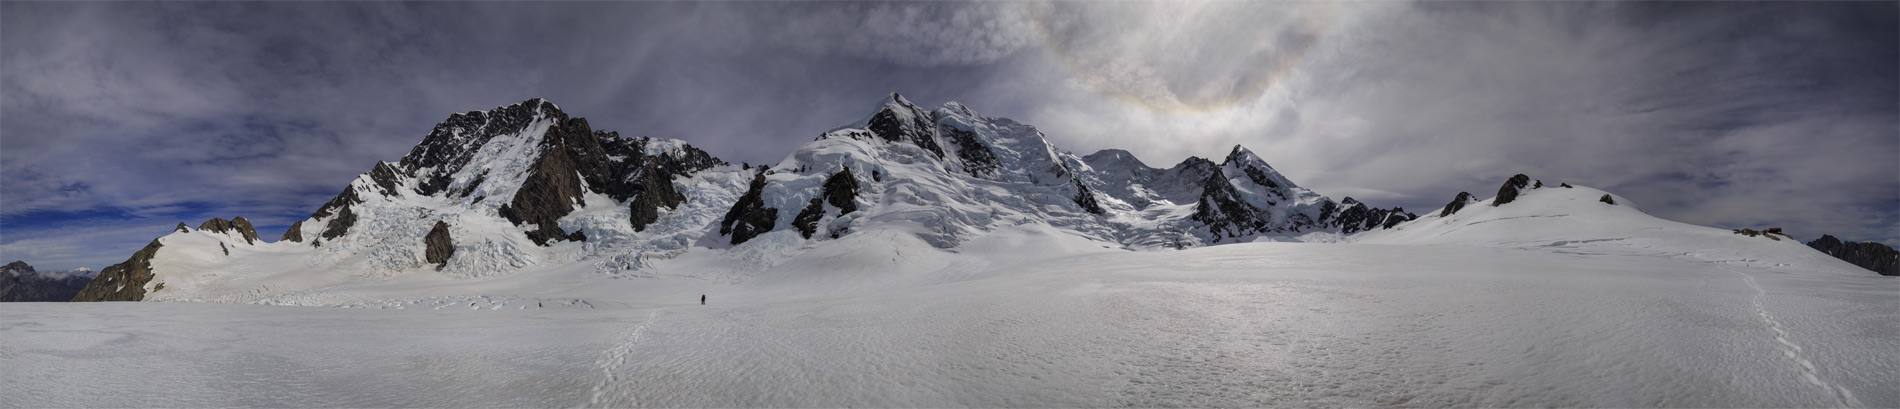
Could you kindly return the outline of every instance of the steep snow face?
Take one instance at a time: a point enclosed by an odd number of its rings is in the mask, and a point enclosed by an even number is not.
[[[857,211],[845,213],[827,203],[821,203],[823,214],[815,240],[824,240],[863,230],[886,229],[908,232],[939,248],[953,247],[970,238],[1002,226],[1037,223],[1073,230],[1103,241],[1113,241],[1113,233],[1075,201],[1080,185],[1056,172],[1019,169],[1021,163],[1038,161],[1037,157],[1006,149],[991,149],[1001,166],[981,173],[984,177],[964,173],[958,159],[942,160],[922,146],[865,136],[877,134],[860,129],[845,128],[826,133],[826,137],[800,147],[763,174],[766,182],[761,193],[764,207],[778,209],[774,230],[789,230],[798,213],[823,194],[823,181],[849,168],[861,189],[856,197]],[[967,127],[961,129],[984,141],[1012,139],[1006,146],[1023,144],[1019,137],[1032,136],[1041,141],[1034,130],[958,115],[944,117]],[[1047,154],[1040,159],[1047,167],[1061,169]],[[989,145],[965,147],[989,149]]]
[[[237,233],[221,234],[217,242],[194,239],[208,232],[176,233],[160,240],[165,245],[154,258],[155,278],[146,289],[172,282],[150,299],[247,302],[348,282],[486,278],[513,274],[524,269],[591,261],[610,274],[643,266],[647,258],[676,256],[695,241],[743,188],[732,167],[681,141],[621,137],[616,133],[591,131],[583,118],[571,118],[547,101],[535,99],[489,111],[452,115],[398,164],[380,162],[348,184],[344,191],[300,223],[299,242],[264,243],[240,252],[231,243],[246,243]],[[426,237],[437,222],[445,222],[455,251],[441,269],[426,261]],[[644,207],[650,216],[638,230],[632,224],[632,210]],[[552,231],[562,240],[548,240],[535,234]],[[656,201],[650,196],[664,193],[671,198]]]
[[[848,167],[869,187],[862,200],[876,204],[864,215],[827,214],[825,228],[833,236],[874,226],[865,222],[891,221],[935,244],[947,247],[1001,226],[1030,223],[1051,225],[1130,248],[1184,248],[1225,242],[1250,241],[1269,236],[1284,238],[1318,232],[1352,232],[1387,226],[1387,216],[1404,214],[1359,206],[1344,206],[1291,182],[1251,151],[1237,146],[1221,164],[1193,157],[1169,169],[1151,168],[1126,151],[1105,151],[1082,158],[1055,148],[1036,128],[1007,119],[982,116],[955,101],[928,112],[893,93],[868,118],[823,134],[767,171],[763,203],[744,203],[731,213],[732,220],[772,218],[771,228],[779,229],[795,222],[818,192],[817,181]],[[734,244],[750,240],[755,222],[733,235]],[[1352,223],[1341,222],[1348,213],[1355,217]]]
[[[379,162],[297,226],[298,244],[270,244],[286,268],[252,268],[251,276],[302,274],[329,278],[290,280],[254,287],[183,285],[165,296],[172,299],[226,299],[192,289],[243,290],[235,300],[265,299],[341,282],[431,278],[482,279],[583,262],[608,275],[644,275],[655,263],[701,247],[763,267],[814,243],[872,231],[909,234],[936,248],[950,248],[1002,228],[1027,225],[1049,226],[1117,248],[1172,249],[1254,240],[1294,240],[1313,233],[1347,233],[1393,225],[1392,213],[1347,200],[1344,207],[1293,183],[1248,149],[1237,147],[1220,163],[1194,157],[1168,169],[1150,168],[1125,151],[1107,151],[1084,158],[1057,149],[1036,128],[1004,118],[986,117],[955,101],[928,111],[893,93],[860,121],[825,133],[770,167],[735,168],[679,140],[629,138],[593,129],[545,100],[534,99],[488,111],[452,114],[398,163]],[[444,223],[453,250],[445,263],[428,263],[427,238],[438,222]],[[827,181],[848,181],[849,192],[827,190]],[[224,268],[202,263],[188,267],[206,271]]]

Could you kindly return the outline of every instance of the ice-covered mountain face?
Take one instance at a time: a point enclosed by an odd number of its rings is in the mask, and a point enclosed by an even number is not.
[[[366,255],[374,270],[396,272],[428,265],[432,249],[437,269],[469,277],[515,270],[551,258],[571,258],[598,254],[602,247],[683,247],[687,240],[667,236],[696,226],[671,224],[655,229],[662,216],[680,213],[689,200],[674,181],[726,163],[679,140],[619,137],[618,133],[592,130],[584,118],[570,117],[548,101],[535,99],[489,111],[457,114],[440,124],[398,164],[379,163],[294,229],[285,240],[306,241],[322,249],[319,260],[337,262]],[[638,232],[647,232],[644,243],[633,238]]]
[[[711,246],[739,245],[767,238],[776,247],[804,240],[826,240],[867,229],[892,229],[908,232],[939,248],[955,247],[964,240],[1002,226],[1032,223],[1052,225],[1104,242],[1114,242],[1115,232],[1101,221],[1095,193],[1075,177],[1079,159],[1054,149],[1035,128],[1006,119],[983,117],[956,102],[928,112],[894,93],[863,120],[822,134],[773,165],[753,170],[747,191],[725,217]]]
[[[985,117],[955,101],[928,111],[893,93],[864,120],[827,132],[756,176],[755,185],[723,220],[719,235],[735,246],[774,231],[799,230],[798,240],[824,240],[868,228],[890,228],[910,232],[937,247],[955,247],[964,240],[1006,226],[1034,223],[1054,226],[1088,238],[1136,249],[1181,248],[1319,232],[1348,233],[1387,227],[1414,217],[1400,210],[1374,209],[1351,199],[1339,203],[1293,183],[1251,151],[1237,145],[1221,163],[1193,157],[1168,170],[1149,167],[1127,151],[1107,150],[1081,158],[1056,148],[1035,128],[1004,118]],[[846,211],[819,198],[840,196],[823,187],[842,174],[854,179],[852,199],[864,204],[862,211]]]
[[[1236,146],[1220,163],[1193,157],[1169,169],[1150,168],[1125,151],[1103,151],[1083,158],[1058,149],[1033,127],[1004,118],[986,117],[954,101],[928,111],[893,93],[860,120],[821,134],[771,166],[733,166],[681,141],[625,137],[603,131],[541,99],[448,117],[397,163],[378,162],[310,216],[292,225],[278,243],[262,243],[246,221],[214,219],[194,230],[182,225],[106,275],[89,299],[256,301],[316,288],[364,281],[492,278],[537,268],[587,263],[608,274],[653,269],[652,263],[701,249],[761,271],[820,243],[867,231],[911,236],[938,249],[954,248],[971,239],[1011,226],[1046,226],[1114,248],[1166,249],[1387,228],[1414,217],[1398,209],[1376,209],[1348,198],[1339,203],[1295,184],[1250,150]]]

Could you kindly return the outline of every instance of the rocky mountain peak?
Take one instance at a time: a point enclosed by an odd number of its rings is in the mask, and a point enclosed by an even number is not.
[[[23,261],[15,261],[0,267],[0,272],[19,273],[31,273],[35,272],[34,268]]]
[[[197,229],[217,233],[232,234],[236,234],[241,238],[245,240],[247,244],[255,244],[260,239],[250,221],[240,216],[229,220],[218,218],[213,218],[202,223]]]
[[[1880,243],[1843,241],[1831,235],[1823,235],[1822,237],[1806,244],[1808,247],[1855,265],[1885,276],[1900,276],[1900,251]]]

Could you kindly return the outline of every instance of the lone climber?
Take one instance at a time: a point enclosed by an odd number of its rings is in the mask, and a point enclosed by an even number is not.
[[[705,305],[706,301],[706,295],[703,295],[703,293],[701,299],[702,305]]]

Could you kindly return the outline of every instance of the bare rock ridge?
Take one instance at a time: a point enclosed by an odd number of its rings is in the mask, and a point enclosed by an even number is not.
[[[147,293],[143,287],[154,278],[151,261],[162,246],[160,239],[155,239],[142,249],[136,252],[124,262],[106,267],[75,296],[71,301],[142,301]],[[178,228],[185,228],[182,222]]]
[[[793,224],[804,238],[809,239],[817,232],[818,223],[827,215],[825,203],[838,210],[838,217],[858,210],[855,199],[860,189],[859,183],[848,167],[827,178],[822,188],[821,194],[811,199],[808,204],[794,219]]]
[[[1523,174],[1517,174],[1508,179],[1504,185],[1500,187],[1499,191],[1492,204],[1494,206],[1499,206],[1513,202],[1523,189],[1524,189],[1530,184],[1530,178]]]
[[[327,219],[320,237],[325,240],[337,238],[347,233],[356,221],[356,216],[351,209],[352,205],[363,203],[353,186],[347,188],[312,214],[310,220]],[[320,245],[320,241],[312,241],[313,245]]]
[[[436,269],[440,270],[454,254],[455,248],[449,230],[450,226],[444,221],[438,220],[425,238],[426,251],[425,255],[427,263],[439,265]]]
[[[772,230],[776,224],[778,209],[765,207],[763,199],[763,191],[766,184],[765,169],[761,168],[749,184],[747,192],[738,199],[730,210],[725,215],[720,225],[720,235],[731,237],[730,243],[734,245],[741,244],[759,235]]]
[[[1467,192],[1460,192],[1441,212],[1439,216],[1444,217],[1455,214],[1469,204],[1475,203],[1479,200]]]
[[[1900,276],[1900,250],[1879,243],[1867,242],[1844,242],[1830,235],[1823,235],[1822,237],[1806,244],[1807,246],[1834,257],[1885,276]]]
[[[671,186],[674,177],[686,176],[725,163],[690,145],[665,143],[648,138],[622,138],[618,133],[593,130],[585,118],[571,117],[550,102],[537,98],[495,109],[454,114],[434,128],[411,152],[395,164],[381,162],[306,220],[322,222],[321,240],[331,240],[350,234],[360,212],[352,208],[373,196],[395,198],[410,194],[435,197],[473,206],[495,193],[503,197],[496,214],[522,228],[533,243],[544,246],[559,241],[585,241],[586,232],[564,230],[558,221],[583,205],[585,194],[602,194],[629,206],[633,225],[640,230],[657,218],[659,208],[675,208],[686,199]],[[499,161],[525,160],[522,174],[491,174]],[[515,183],[495,190],[496,177]]]
[[[219,233],[237,233],[245,240],[247,244],[256,244],[260,239],[251,223],[242,216],[227,220],[220,218],[213,218],[201,224],[197,229],[201,230]]]
[[[898,93],[892,93],[890,99],[894,103],[887,104],[871,117],[866,128],[880,138],[892,142],[910,142],[930,152],[940,159],[944,157],[944,150],[928,132],[936,128],[928,122],[931,114],[905,100]]]
[[[291,225],[280,239],[280,241],[293,242],[302,242],[303,238],[301,230],[303,220],[298,220]]]

